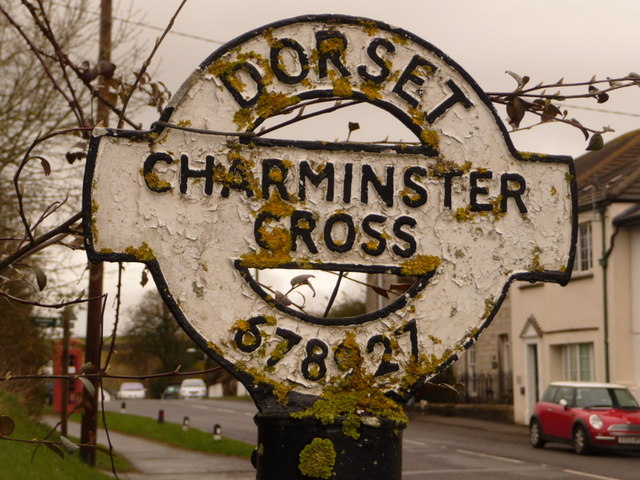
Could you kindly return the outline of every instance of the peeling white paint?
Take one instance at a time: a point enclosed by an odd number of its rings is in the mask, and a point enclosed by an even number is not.
[[[392,337],[399,343],[390,360],[400,368],[378,379],[390,389],[405,377],[413,346],[410,333],[393,333],[407,321],[416,319],[418,353],[443,359],[486,325],[488,299],[498,300],[513,275],[536,272],[560,278],[569,265],[572,237],[571,182],[567,163],[528,161],[515,157],[495,116],[468,78],[425,44],[380,28],[372,37],[369,29],[357,24],[331,25],[304,22],[283,25],[254,36],[220,56],[228,65],[246,60],[266,78],[265,63],[255,58],[269,59],[271,39],[292,38],[312,52],[317,31],[335,29],[345,35],[349,45],[341,62],[355,74],[348,78],[354,92],[363,91],[364,83],[355,73],[362,64],[373,72],[380,70],[366,52],[374,37],[393,44],[395,52],[377,52],[392,64],[396,80],[413,58],[426,59],[438,69],[432,77],[416,71],[424,83],[419,90],[415,79],[405,82],[403,90],[421,101],[416,109],[394,91],[395,79],[382,83],[377,100],[400,112],[431,112],[452,94],[446,81],[453,81],[473,106],[454,104],[431,124],[422,127],[437,132],[439,156],[385,152],[309,150],[295,146],[265,146],[239,145],[236,138],[165,129],[155,142],[136,142],[117,136],[103,136],[95,153],[95,168],[91,179],[91,202],[98,206],[91,218],[93,236],[89,250],[98,258],[108,259],[148,244],[182,319],[231,364],[241,363],[276,381],[290,383],[294,390],[317,395],[323,390],[323,382],[306,379],[301,366],[308,357],[307,342],[315,337],[329,347],[329,353],[316,362],[327,366],[326,379],[343,376],[333,360],[334,349],[353,331],[363,352],[375,336]],[[379,255],[368,255],[359,245],[370,240],[359,227],[354,248],[342,253],[331,250],[318,231],[313,237],[319,253],[313,254],[299,238],[296,251],[288,252],[292,262],[332,263],[356,266],[396,266],[424,254],[442,260],[428,286],[405,306],[384,317],[354,324],[320,326],[274,307],[273,303],[262,300],[234,267],[233,262],[260,250],[254,231],[255,220],[266,204],[258,188],[250,198],[243,190],[233,190],[224,198],[220,179],[214,182],[212,195],[205,194],[205,179],[187,180],[187,193],[180,193],[180,155],[188,155],[191,170],[203,170],[207,154],[228,174],[234,157],[253,164],[251,170],[260,186],[265,159],[281,159],[290,165],[284,185],[293,198],[298,189],[300,164],[305,161],[315,167],[331,162],[335,169],[335,200],[326,200],[326,187],[309,187],[307,200],[285,203],[285,207],[312,212],[320,230],[331,212],[347,212],[360,227],[363,218],[374,213],[386,217],[386,222],[375,226],[390,236],[388,247]],[[232,132],[242,129],[235,120],[241,107],[217,75],[207,69],[195,71],[172,102],[171,124],[187,121],[193,128]],[[346,163],[353,165],[356,180],[363,165],[370,165],[381,179],[387,166],[395,167],[393,205],[386,206],[372,188],[368,204],[360,201],[360,181],[353,181],[351,202],[341,200]],[[465,171],[451,180],[451,207],[446,207],[444,178],[429,174],[418,181],[429,192],[426,205],[413,209],[402,202],[403,171],[410,166],[437,169],[445,161]],[[528,212],[521,213],[514,199],[508,200],[506,212],[469,212],[472,173],[491,171],[494,177],[480,180],[476,185],[489,191],[476,196],[479,204],[499,204],[501,174],[510,173],[526,179],[526,191],[520,196]],[[294,96],[334,88],[331,76],[336,76],[336,65],[328,63],[332,74],[322,79],[312,64],[305,82],[287,84],[274,79],[264,85],[267,93]],[[257,326],[266,349],[245,352],[233,345],[239,322],[258,316],[273,318],[274,322]],[[415,240],[417,246],[411,258],[401,258],[390,248],[392,240],[405,247],[392,230],[393,221],[403,216],[416,219],[416,228],[405,228]],[[149,187],[141,170],[151,152],[167,153],[173,163],[158,162],[152,172],[171,185],[171,191],[159,193]],[[294,333],[303,339],[268,370],[265,363],[281,340],[278,327]],[[376,351],[365,355],[365,366],[372,374],[381,364],[381,355]],[[288,215],[267,225],[288,228]]]

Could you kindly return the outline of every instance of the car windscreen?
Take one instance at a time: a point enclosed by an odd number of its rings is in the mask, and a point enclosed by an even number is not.
[[[185,387],[200,387],[205,386],[204,382],[203,381],[198,379],[193,379],[195,380],[186,380],[182,382],[182,386]]]
[[[620,408],[640,409],[639,405],[629,390],[625,389],[610,389],[610,394],[613,399],[613,405]]]
[[[576,391],[576,406],[581,407],[604,407],[627,408],[639,408],[637,403],[632,395],[627,389],[617,388],[578,388]]]
[[[138,383],[123,383],[120,388],[122,390],[143,390],[144,388],[142,384]]]

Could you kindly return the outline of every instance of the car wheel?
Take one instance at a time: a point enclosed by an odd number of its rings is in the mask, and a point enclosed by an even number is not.
[[[542,438],[542,433],[540,424],[538,420],[533,419],[530,423],[529,434],[529,438],[531,445],[535,448],[542,448],[546,442]]]
[[[579,425],[574,428],[573,435],[573,448],[575,453],[581,455],[585,455],[591,452],[591,448],[590,447],[588,433],[584,427]]]

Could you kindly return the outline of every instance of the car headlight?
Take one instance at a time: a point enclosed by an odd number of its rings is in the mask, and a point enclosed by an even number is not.
[[[604,422],[600,416],[594,414],[589,417],[589,422],[592,427],[599,430],[603,428],[604,424]]]

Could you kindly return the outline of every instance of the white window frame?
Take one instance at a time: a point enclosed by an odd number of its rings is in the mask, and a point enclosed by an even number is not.
[[[589,222],[583,222],[578,224],[578,231],[576,251],[575,268],[576,271],[590,271],[593,267],[593,241],[592,222],[588,221]]]
[[[575,343],[562,345],[562,351],[563,373],[564,380],[571,381],[594,381],[594,366],[593,343],[589,342],[587,343]]]

